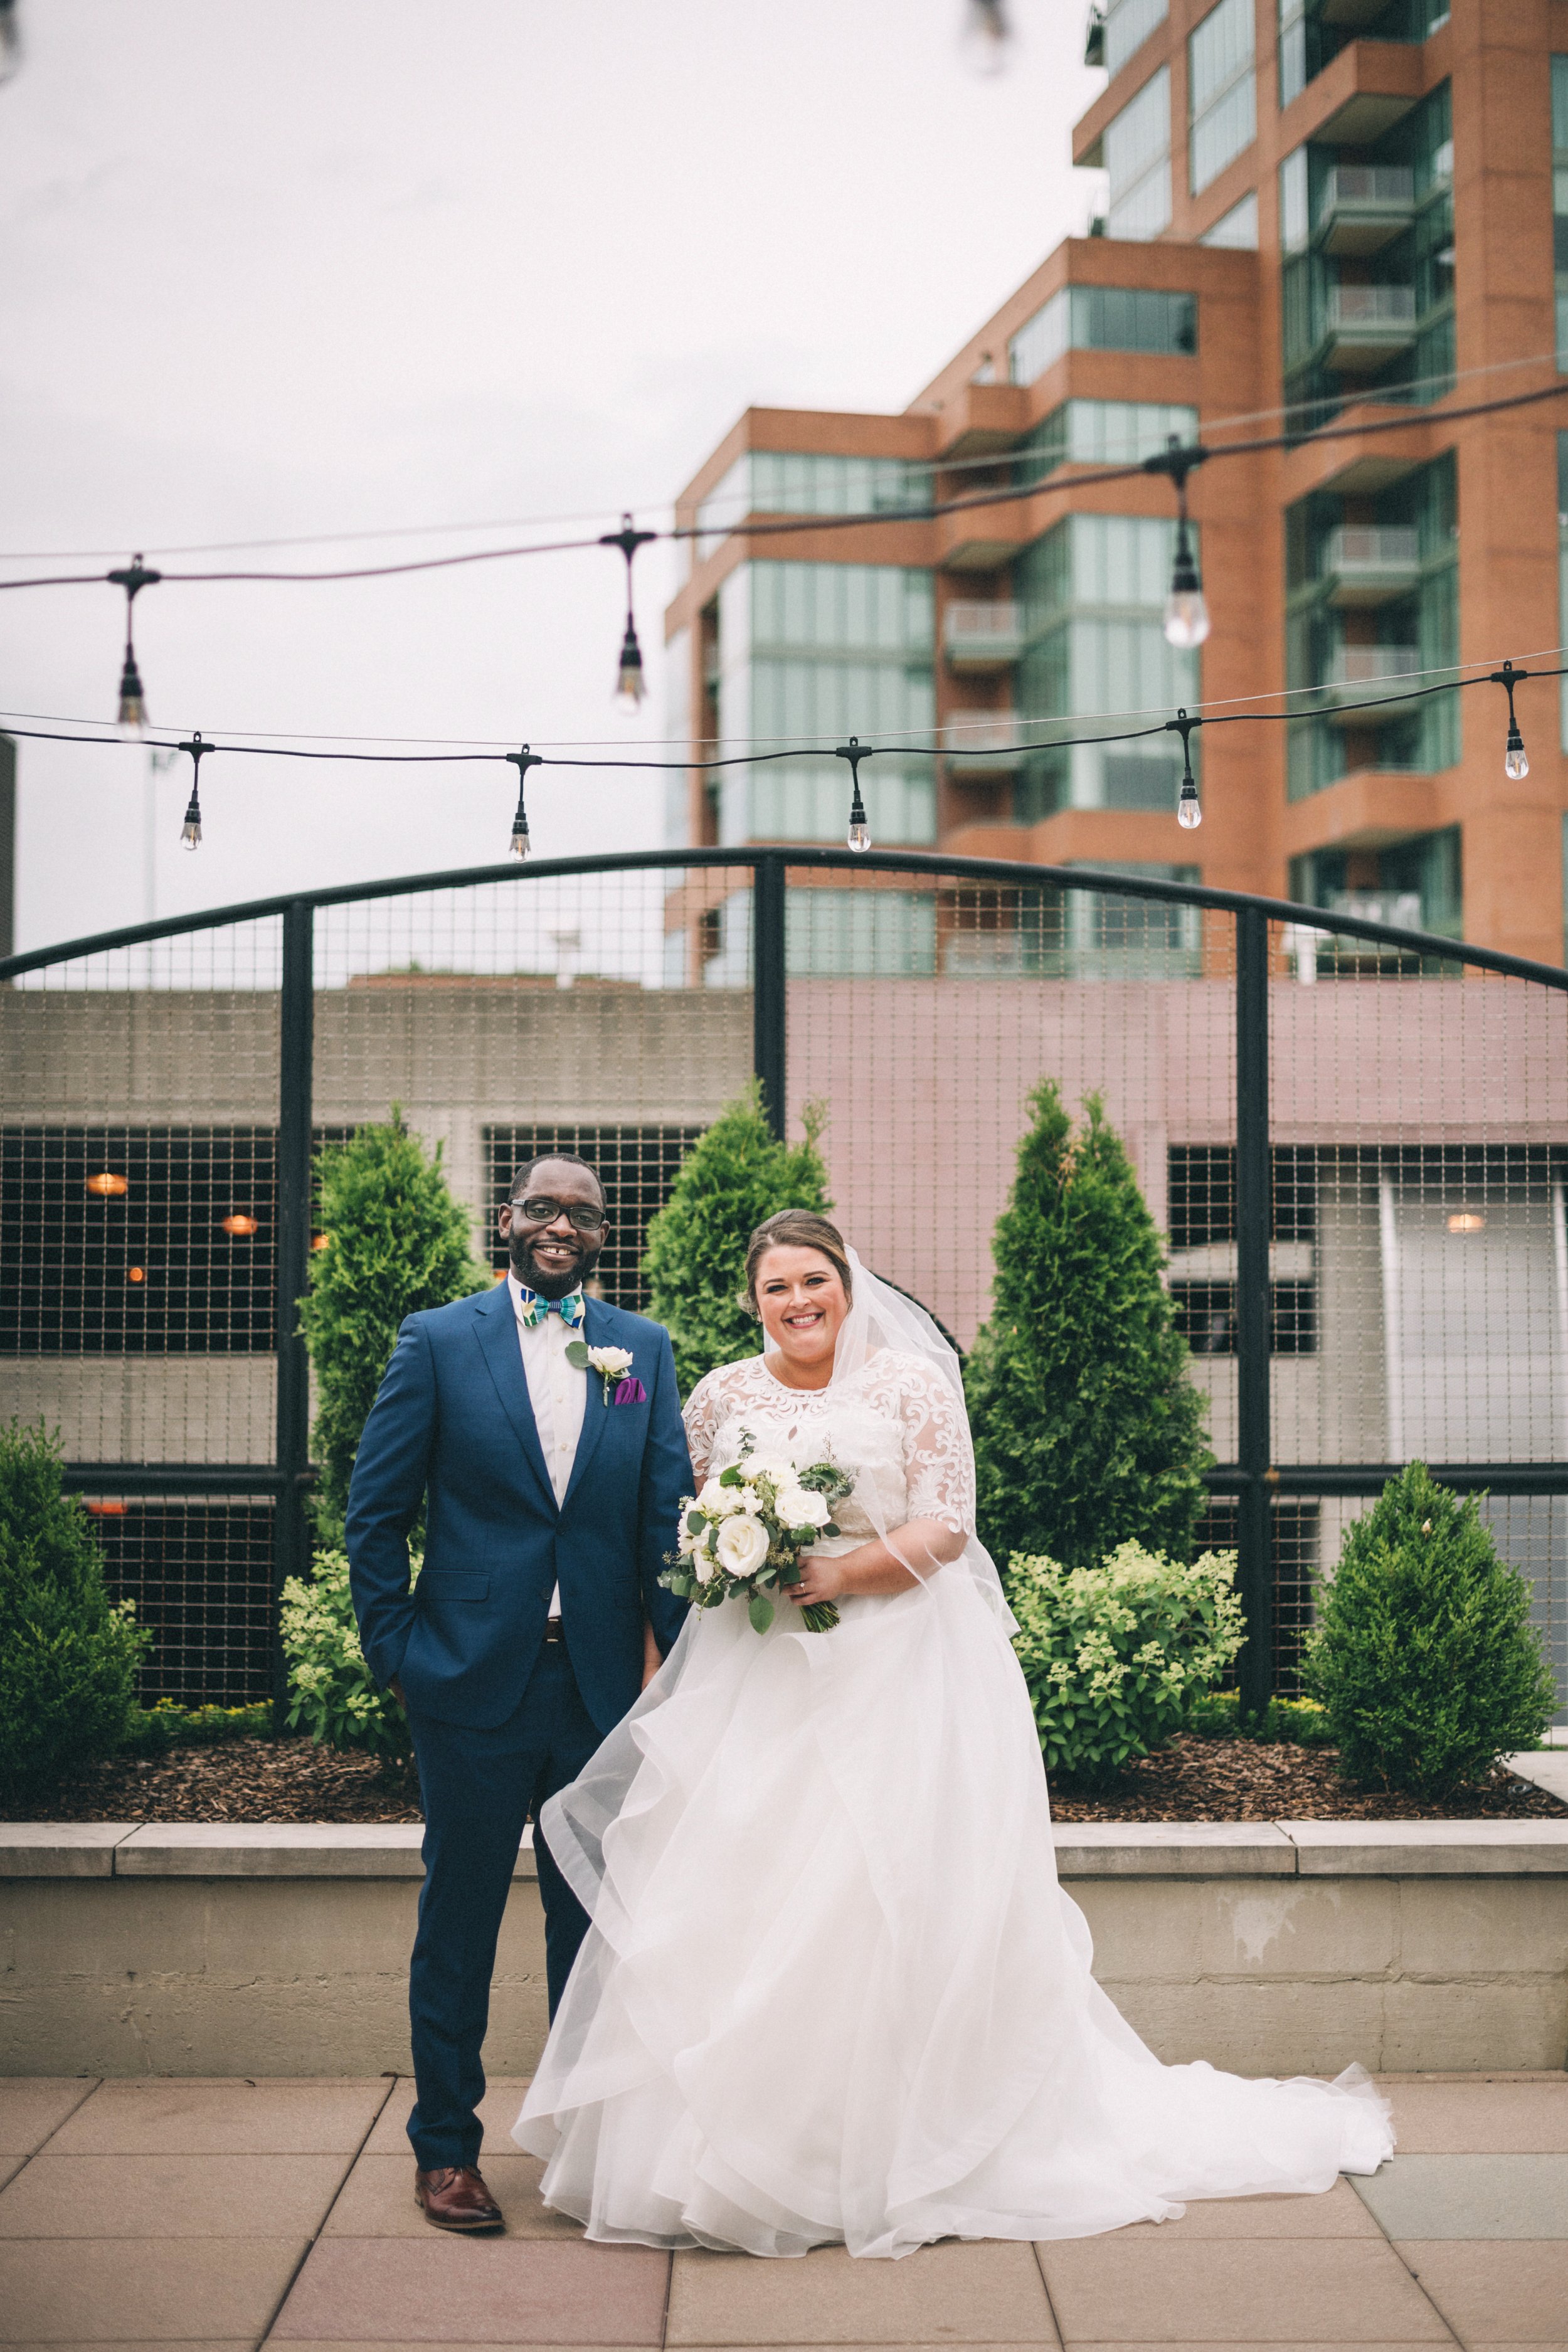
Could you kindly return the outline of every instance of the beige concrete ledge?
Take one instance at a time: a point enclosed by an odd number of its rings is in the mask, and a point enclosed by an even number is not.
[[[20,1822],[0,1824],[0,1879],[36,1877],[108,1877],[113,1874],[115,1850],[136,1830],[136,1823]]]
[[[1058,1875],[1070,1879],[1118,1876],[1149,1878],[1289,1876],[1297,1873],[1296,1847],[1279,1825],[1266,1823],[1058,1823],[1054,1833]]]
[[[1568,1874],[1568,1821],[1283,1822],[1279,1825],[1295,1848],[1300,1875],[1435,1876],[1465,1875]]]
[[[112,1849],[113,1876],[423,1879],[422,1824],[147,1824],[134,1829]],[[514,1877],[535,1877],[537,1868],[529,1828],[514,1867]],[[0,1827],[0,1877],[5,1874],[5,1830]]]

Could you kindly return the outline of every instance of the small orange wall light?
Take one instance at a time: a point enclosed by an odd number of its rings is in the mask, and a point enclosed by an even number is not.
[[[86,1189],[89,1193],[104,1199],[122,1197],[127,1194],[129,1188],[127,1177],[116,1172],[101,1171],[89,1176],[86,1181]]]
[[[322,1252],[330,1246],[331,1237],[327,1233],[318,1233],[312,1236],[310,1247],[313,1252]]]
[[[143,1285],[146,1278],[145,1269],[138,1265],[128,1267],[126,1278],[130,1285]]]
[[[1447,1220],[1447,1228],[1451,1234],[1474,1234],[1484,1229],[1486,1222],[1484,1215],[1477,1212],[1466,1210],[1450,1213]]]
[[[234,1213],[221,1220],[221,1229],[233,1238],[248,1238],[254,1236],[258,1230],[258,1220],[247,1214]]]

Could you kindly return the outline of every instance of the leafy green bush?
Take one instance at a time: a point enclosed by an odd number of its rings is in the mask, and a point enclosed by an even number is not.
[[[0,1428],[0,1792],[15,1798],[63,1768],[108,1756],[121,1744],[131,1718],[136,1667],[152,1636],[136,1625],[132,1602],[110,1603],[101,1551],[80,1497],[65,1495],[58,1433],[13,1422]]]
[[[1261,1713],[1243,1717],[1237,1691],[1207,1691],[1194,1698],[1184,1728],[1203,1736],[1246,1738],[1257,1741],[1310,1746],[1332,1745],[1334,1736],[1326,1713],[1319,1702],[1305,1698],[1292,1699],[1271,1696]]]
[[[710,1369],[758,1353],[758,1331],[741,1301],[746,1244],[756,1225],[783,1208],[798,1208],[824,1213],[830,1208],[825,1166],[816,1142],[824,1121],[817,1107],[805,1107],[804,1141],[791,1146],[773,1138],[755,1078],[696,1142],[683,1161],[666,1204],[650,1223],[642,1266],[649,1286],[649,1314],[671,1332],[679,1384],[684,1396]]]
[[[350,1479],[363,1429],[405,1317],[489,1288],[493,1278],[489,1266],[471,1255],[469,1214],[451,1194],[441,1163],[441,1147],[430,1157],[395,1106],[389,1122],[361,1127],[347,1144],[323,1149],[317,1160],[321,1214],[328,1245],[311,1254],[310,1295],[301,1306],[301,1326],[314,1367],[318,1402],[312,1445],[321,1474],[314,1506],[319,1533],[328,1544],[340,1542]]]
[[[291,1703],[287,1718],[288,1728],[306,1731],[314,1741],[339,1749],[360,1749],[399,1760],[412,1753],[412,1740],[405,1712],[391,1694],[380,1688],[363,1658],[350,1592],[349,1563],[342,1550],[330,1549],[316,1553],[311,1581],[289,1578],[282,1588],[281,1633]],[[416,1580],[421,1562],[411,1557],[411,1576]]]
[[[1554,1686],[1529,1618],[1531,1588],[1497,1552],[1474,1496],[1460,1496],[1435,1482],[1425,1465],[1415,1461],[1387,1485],[1371,1512],[1350,1526],[1333,1580],[1319,1585],[1317,1625],[1304,1651],[1303,1680],[1325,1708],[1346,1775],[1359,1781],[1437,1800],[1484,1779],[1502,1753],[1536,1747],[1555,1706]]]
[[[1016,1551],[1042,1552],[1072,1567],[1089,1565],[1111,1545],[1134,1541],[1187,1558],[1205,1496],[1204,1474],[1211,1460],[1204,1437],[1205,1401],[1189,1378],[1187,1348],[1174,1328],[1173,1303],[1161,1280],[1164,1253],[1123,1148],[1092,1095],[1075,1134],[1055,1083],[1046,1079],[1029,1098],[1033,1119],[1019,1146],[1016,1182],[995,1232],[993,1309],[965,1365],[965,1382],[976,1453],[979,1533],[999,1560]]]
[[[1090,1783],[1102,1782],[1184,1727],[1194,1696],[1215,1685],[1244,1640],[1241,1603],[1234,1589],[1235,1555],[1207,1553],[1185,1568],[1130,1541],[1117,1548],[1097,1567],[1068,1569],[1044,1556],[1014,1556],[1005,1582],[1007,1598],[1020,1625],[1013,1642],[1028,1685],[1047,1772],[1065,1772]]]
[[[161,1699],[151,1709],[133,1705],[118,1753],[154,1759],[178,1748],[209,1745],[237,1738],[270,1736],[274,1725],[271,1703],[234,1706],[205,1706],[189,1708],[169,1699]]]

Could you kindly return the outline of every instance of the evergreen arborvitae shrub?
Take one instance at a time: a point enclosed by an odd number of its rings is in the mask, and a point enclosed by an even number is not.
[[[817,1144],[823,1119],[814,1105],[804,1112],[805,1139],[794,1146],[776,1139],[768,1125],[759,1085],[753,1080],[697,1141],[683,1161],[666,1204],[650,1223],[642,1268],[649,1286],[649,1314],[670,1330],[680,1391],[687,1395],[704,1373],[717,1366],[758,1353],[758,1331],[742,1302],[746,1245],[752,1232],[765,1218],[787,1207],[825,1213],[830,1209],[826,1170]]]
[[[80,1497],[65,1495],[58,1434],[15,1422],[0,1428],[0,1795],[16,1799],[64,1767],[100,1759],[118,1748],[131,1725],[136,1665],[151,1636],[136,1625],[132,1603],[112,1604],[107,1591],[102,1553]]]
[[[360,1437],[404,1318],[489,1287],[494,1276],[471,1252],[469,1214],[450,1193],[437,1147],[432,1158],[395,1106],[388,1123],[363,1126],[345,1145],[325,1148],[318,1158],[319,1210],[328,1245],[311,1255],[310,1292],[301,1307],[301,1326],[314,1366],[318,1403],[312,1443],[321,1475],[314,1507],[323,1543],[340,1543],[349,1484]]]
[[[1475,1496],[1459,1496],[1435,1481],[1425,1465],[1415,1461],[1386,1486],[1371,1512],[1351,1525],[1334,1578],[1319,1585],[1317,1625],[1305,1648],[1304,1681],[1324,1707],[1345,1774],[1358,1781],[1436,1800],[1485,1779],[1501,1754],[1536,1747],[1553,1710],[1556,1692],[1536,1633],[1529,1622],[1531,1587],[1497,1552]]]
[[[1016,1180],[995,1231],[993,1309],[966,1362],[965,1383],[976,1454],[979,1532],[1000,1562],[1018,1552],[1047,1555],[1068,1569],[1090,1567],[1130,1541],[1184,1561],[1190,1555],[1210,1456],[1205,1439],[1205,1401],[1189,1378],[1189,1357],[1161,1276],[1165,1255],[1121,1142],[1106,1122],[1100,1099],[1090,1095],[1076,1133],[1054,1082],[1046,1079],[1028,1098],[1033,1119],[1018,1148]]]

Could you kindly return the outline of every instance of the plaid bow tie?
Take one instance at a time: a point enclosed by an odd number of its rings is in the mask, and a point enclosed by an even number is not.
[[[534,1328],[552,1313],[558,1314],[568,1329],[574,1328],[584,1319],[584,1305],[583,1292],[574,1291],[559,1300],[545,1300],[526,1286],[519,1285],[518,1319],[524,1328]]]

